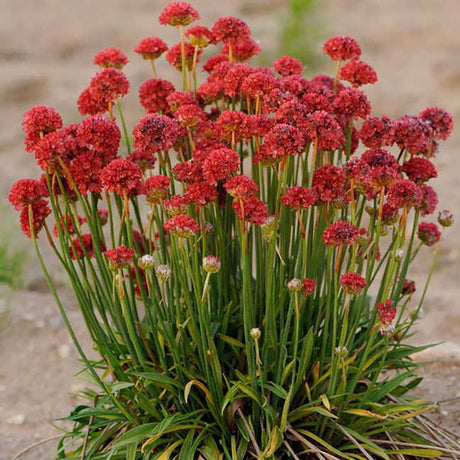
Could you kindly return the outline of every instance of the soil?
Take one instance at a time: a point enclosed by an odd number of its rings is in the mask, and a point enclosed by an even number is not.
[[[111,46],[123,49],[132,61],[126,70],[134,89],[150,75],[148,65],[131,52],[138,40],[149,35],[159,35],[173,43],[176,39],[174,31],[158,26],[156,19],[165,2],[113,0],[22,0],[18,2],[0,0],[0,57],[2,71],[0,75],[0,159],[0,190],[4,198],[13,182],[22,177],[37,177],[39,172],[29,155],[23,151],[20,123],[25,110],[34,105],[53,105],[63,115],[67,124],[78,120],[74,102],[95,71],[90,59],[100,49]],[[427,106],[439,105],[452,113],[456,121],[460,120],[460,62],[458,58],[460,47],[460,3],[456,0],[366,0],[323,0],[306,22],[305,36],[311,49],[319,51],[325,38],[337,34],[353,36],[361,43],[364,59],[377,69],[380,82],[367,90],[376,114],[386,114],[391,117],[417,113]],[[86,383],[73,375],[80,369],[75,351],[33,257],[28,260],[23,288],[12,292],[2,289],[0,295],[0,460],[6,460],[33,443],[60,434],[52,425],[58,417],[65,417],[77,402],[71,394]],[[418,391],[419,396],[434,401],[443,401],[432,417],[448,429],[460,433],[459,377],[460,361],[460,311],[456,303],[460,296],[460,244],[455,228],[445,233],[442,252],[424,305],[424,315],[419,322],[415,343],[442,343],[436,347],[425,351],[416,359],[433,362],[421,372],[425,378]],[[204,24],[211,24],[218,16],[229,15],[241,17],[247,21],[264,50],[275,50],[280,29],[280,18],[285,15],[288,2],[284,0],[216,2],[196,0],[192,4],[200,11]],[[446,141],[436,159],[440,178],[433,182],[440,199],[440,208],[448,208],[460,217],[460,128]],[[86,349],[90,348],[78,310],[56,264],[47,255],[53,276],[57,280],[72,322]],[[15,228],[8,229],[11,211],[2,208],[2,231],[7,233],[11,247],[22,248],[28,244]],[[410,274],[421,290],[433,254],[427,248]],[[57,441],[49,441],[21,457],[25,459],[49,459]],[[136,104],[136,90],[125,101],[128,122],[132,126],[141,113]],[[319,71],[333,73],[331,63],[324,57]],[[170,77],[172,71],[162,66],[161,75]]]

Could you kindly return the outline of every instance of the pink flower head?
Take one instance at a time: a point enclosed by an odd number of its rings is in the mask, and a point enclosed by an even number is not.
[[[60,115],[53,107],[35,106],[25,112],[22,123],[23,130],[26,134],[25,145],[27,151],[32,152],[35,146],[40,140],[44,136],[61,128],[63,123]]]
[[[288,124],[281,123],[274,126],[265,136],[264,148],[267,154],[275,159],[281,157],[289,155],[294,155],[302,151],[305,146],[305,141],[301,131],[297,128]]]
[[[122,245],[115,248],[104,251],[104,255],[105,255],[108,261],[109,268],[114,271],[118,270],[122,268],[127,268],[134,259],[134,250]]]
[[[203,162],[202,167],[204,179],[208,181],[211,185],[216,185],[218,181],[227,179],[230,175],[238,170],[240,163],[240,159],[238,153],[228,148],[222,148],[211,152]]]
[[[313,172],[312,188],[316,193],[320,202],[330,202],[338,199],[345,194],[344,186],[345,188],[346,178],[344,172],[342,169],[332,165],[325,165],[318,168]]]
[[[327,112],[322,110],[311,113],[307,117],[305,130],[309,139],[317,141],[318,149],[321,150],[335,150],[345,143],[345,137],[342,129],[334,117]]]
[[[380,118],[374,116],[370,116],[364,120],[359,133],[359,137],[364,145],[369,148],[379,148],[392,145],[394,141],[394,126],[392,121],[388,117],[384,116]]]
[[[125,159],[120,158],[114,160],[105,167],[101,172],[101,181],[106,190],[114,192],[120,196],[133,195],[137,193],[141,185],[142,171],[137,164]]]
[[[233,63],[234,62],[244,62],[248,60],[252,57],[257,55],[261,53],[261,49],[259,45],[255,40],[248,36],[244,36],[232,41],[231,44],[227,43],[222,47],[222,52],[229,57],[231,53]]]
[[[405,296],[406,295],[412,295],[416,290],[416,286],[415,281],[404,279],[403,281],[403,285],[401,291],[401,295]]]
[[[423,183],[418,185],[422,196],[420,204],[416,207],[420,212],[421,216],[425,216],[434,213],[438,204],[438,197],[436,191],[432,187]]]
[[[236,175],[227,180],[224,184],[224,187],[231,196],[235,198],[244,198],[258,194],[259,189],[257,185],[254,180],[247,176],[243,175]]]
[[[155,37],[148,37],[141,40],[135,47],[134,51],[142,56],[145,60],[154,60],[158,58],[165,52],[168,50],[168,46],[162,39]]]
[[[239,220],[256,225],[261,225],[265,224],[269,215],[267,206],[263,201],[258,198],[254,196],[249,196],[243,199],[233,200],[232,206]]]
[[[428,123],[432,130],[433,136],[436,139],[446,140],[450,135],[453,128],[453,118],[451,114],[441,108],[435,107],[430,107],[423,110],[420,114],[420,118],[424,121]]]
[[[323,235],[323,239],[324,243],[328,246],[340,246],[345,244],[350,245],[354,245],[359,234],[359,230],[352,224],[345,221],[339,220],[328,227],[324,230]]]
[[[203,172],[201,163],[192,159],[181,163],[176,164],[173,169],[174,176],[178,181],[190,184],[196,182],[203,180]]]
[[[437,171],[435,166],[432,162],[425,158],[417,157],[412,157],[402,165],[402,171],[406,173],[407,177],[411,180],[418,183],[421,182],[425,182],[433,178],[437,178]]]
[[[128,59],[124,53],[120,50],[115,48],[108,48],[100,51],[94,56],[93,60],[94,64],[95,64],[102,68],[114,68],[120,70],[128,63]]]
[[[379,80],[375,71],[371,66],[364,62],[359,60],[353,59],[344,65],[341,69],[339,74],[339,78],[346,81],[350,82],[352,86],[356,88],[362,86],[366,84],[374,84]]]
[[[164,200],[168,196],[171,179],[167,176],[161,175],[157,175],[149,177],[145,180],[143,190],[146,196],[148,203],[153,204],[157,204]]]
[[[359,295],[367,285],[366,281],[360,274],[356,273],[346,273],[341,275],[339,281],[345,292],[351,295]]]
[[[242,126],[245,122],[247,116],[244,112],[238,111],[224,110],[219,116],[216,121],[216,126],[218,130],[220,138],[228,142],[234,141],[238,141],[242,138],[243,134]]]
[[[307,277],[303,279],[302,284],[302,290],[305,295],[309,295],[313,293],[315,289],[316,285],[316,281],[310,278],[307,278]]]
[[[121,97],[127,94],[129,90],[129,82],[125,75],[119,70],[112,68],[105,68],[97,73],[91,80],[89,87],[83,91],[78,100],[78,110],[83,115],[97,115],[105,112],[109,110],[109,106]]]
[[[339,90],[334,100],[333,105],[334,113],[338,116],[343,116],[345,119],[350,120],[360,118],[365,119],[371,112],[371,104],[363,91],[349,87]]]
[[[190,200],[188,196],[182,195],[174,195],[169,199],[164,201],[164,205],[167,212],[172,215],[184,214],[190,204]]]
[[[427,246],[432,246],[439,242],[441,237],[441,233],[437,224],[425,222],[421,222],[418,226],[417,235],[421,242]]]
[[[244,78],[241,84],[241,90],[244,95],[252,99],[260,98],[266,94],[268,94],[273,87],[274,87],[275,81],[274,77],[270,75],[265,72],[253,72]]]
[[[208,203],[212,202],[216,200],[218,195],[217,188],[213,185],[207,182],[203,181],[204,182],[197,182],[190,184],[187,188],[185,192],[185,196],[189,199],[191,203],[194,203],[198,205],[204,205]]]
[[[387,196],[387,203],[391,206],[395,208],[408,208],[413,207],[419,205],[422,199],[422,194],[417,184],[410,180],[402,179],[397,181],[388,189]]]
[[[378,317],[380,321],[383,325],[387,327],[391,325],[396,316],[396,306],[394,305],[392,300],[389,299],[384,302],[378,303],[377,307],[377,311]]]
[[[170,149],[176,141],[180,133],[177,123],[172,119],[164,115],[150,114],[140,120],[133,130],[133,136],[134,146],[142,151],[154,153],[160,151],[166,151]]]
[[[203,48],[207,47],[211,43],[213,43],[214,39],[212,32],[206,27],[201,25],[197,25],[189,28],[185,31],[185,36],[189,39],[189,43],[194,47]]]
[[[232,17],[220,17],[215,23],[212,29],[212,32],[214,36],[216,41],[221,41],[225,43],[228,43],[241,38],[242,37],[250,35],[250,30],[248,26],[245,22],[240,19]]]
[[[174,85],[170,82],[162,79],[153,78],[144,82],[139,88],[139,99],[141,104],[145,109],[147,113],[168,112],[169,106],[167,102],[167,97],[175,91]]]
[[[400,148],[405,150],[413,155],[424,155],[431,156],[432,152],[432,139],[433,131],[428,122],[419,117],[404,116],[395,122],[395,141]]]
[[[177,43],[170,48],[166,55],[166,61],[174,67],[179,71],[182,71],[182,47],[181,43]],[[193,66],[193,59],[195,52],[195,47],[189,43],[185,41],[184,45],[185,65],[187,69],[191,71]],[[198,61],[198,56],[200,56],[203,50],[199,48],[197,56],[197,63]]]
[[[323,53],[329,55],[332,60],[337,61],[341,61],[351,59],[359,59],[361,55],[361,50],[359,44],[353,38],[349,37],[337,36],[330,38],[325,42],[323,46]]]
[[[296,75],[303,75],[303,65],[301,61],[293,57],[289,56],[282,56],[273,62],[273,67],[281,76]]]
[[[11,189],[8,198],[10,202],[17,211],[29,205],[37,202],[48,196],[48,191],[46,185],[42,181],[33,179],[21,179],[14,184]]]
[[[315,204],[317,200],[317,195],[315,191],[306,187],[295,186],[288,189],[285,194],[281,199],[281,201],[284,205],[292,208],[298,210],[306,209]]]
[[[199,232],[199,226],[195,219],[185,214],[177,214],[165,222],[164,227],[165,230],[170,232],[177,237],[182,238],[186,238],[194,236]]]
[[[47,200],[42,199],[31,203],[21,209],[19,217],[21,229],[29,238],[38,237],[38,234],[44,226],[46,217],[51,213],[51,209],[49,208]],[[29,210],[29,206],[32,214],[32,219],[30,219]],[[32,220],[32,229],[30,224]]]
[[[196,127],[200,123],[206,121],[207,117],[206,113],[196,104],[191,104],[183,105],[178,108],[174,114],[179,123],[187,128],[191,129]]]
[[[159,16],[159,22],[161,25],[182,26],[186,26],[195,20],[201,19],[198,13],[189,3],[180,1],[178,2],[171,2],[167,4]]]

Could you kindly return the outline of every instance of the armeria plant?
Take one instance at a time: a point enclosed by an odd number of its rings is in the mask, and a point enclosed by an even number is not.
[[[64,127],[60,115],[53,108],[38,106],[28,110],[23,120],[26,150],[33,153],[44,175],[39,179],[22,179],[13,186],[9,200],[20,213],[20,225],[35,247],[39,261],[87,373],[95,385],[82,394],[90,401],[69,414],[75,427],[61,437],[57,457],[71,459],[329,459],[394,459],[459,455],[458,444],[423,415],[434,405],[403,396],[420,382],[411,354],[423,348],[406,344],[425,297],[425,286],[419,303],[410,302],[416,285],[407,279],[410,266],[423,244],[438,250],[441,233],[437,224],[419,220],[436,212],[437,194],[426,182],[438,175],[432,161],[439,145],[452,131],[452,116],[435,106],[396,120],[372,115],[370,103],[360,86],[377,82],[376,72],[360,59],[361,49],[353,38],[337,36],[324,43],[324,51],[336,64],[335,77],[321,75],[306,80],[300,60],[284,55],[267,68],[248,65],[247,61],[261,51],[243,20],[221,17],[210,30],[202,25],[186,27],[200,16],[186,2],[172,2],[160,13],[160,23],[178,28],[180,42],[169,48],[160,38],[146,37],[134,50],[152,65],[154,76],[139,87],[139,97],[146,114],[129,134],[119,100],[128,93],[129,82],[121,70],[128,58],[118,49],[104,49],[93,60],[101,68],[77,100],[83,121]],[[99,359],[90,359],[80,346],[42,258],[38,238],[41,230],[68,275]],[[166,51],[166,60],[181,72],[182,90],[157,76],[155,62]],[[199,82],[198,61],[207,45],[224,45],[204,63],[205,81]],[[440,211],[438,221],[445,228],[454,221],[451,212]]]

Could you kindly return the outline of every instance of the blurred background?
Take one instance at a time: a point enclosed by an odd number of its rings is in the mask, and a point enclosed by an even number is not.
[[[48,422],[67,414],[76,401],[69,394],[85,384],[72,376],[78,369],[75,353],[36,263],[18,226],[16,215],[5,199],[12,184],[22,177],[38,177],[40,173],[31,155],[23,151],[23,134],[20,125],[24,111],[35,105],[53,105],[62,114],[66,125],[80,120],[75,101],[96,70],[91,59],[101,48],[118,47],[131,59],[125,71],[131,82],[131,93],[123,101],[129,125],[133,126],[143,113],[137,102],[137,87],[150,76],[150,66],[132,51],[139,40],[147,36],[160,36],[171,45],[177,41],[176,30],[158,25],[158,14],[167,2],[147,0],[0,0],[0,188],[2,199],[0,203],[0,448],[0,460],[5,460],[26,446],[59,433]],[[452,113],[456,124],[460,121],[460,2],[456,0],[340,0],[235,0],[228,2],[193,0],[192,4],[201,14],[201,24],[211,26],[219,16],[238,16],[247,22],[264,51],[254,62],[265,65],[281,54],[292,54],[305,62],[307,77],[319,73],[333,74],[334,64],[320,52],[325,39],[334,35],[350,35],[360,42],[363,52],[362,58],[376,69],[380,82],[365,89],[373,105],[373,114],[396,118],[405,114],[415,115],[428,106],[440,106]],[[422,372],[426,377],[419,391],[421,396],[434,400],[454,399],[442,404],[434,417],[446,426],[458,432],[460,384],[460,333],[460,264],[458,231],[456,225],[445,234],[439,265],[426,300],[423,317],[418,325],[419,333],[413,340],[418,343],[444,343],[418,357],[422,361],[435,361]],[[460,222],[460,130],[459,126],[442,146],[436,160],[439,176],[433,183],[439,195],[440,207],[452,210]],[[64,279],[50,257],[53,272],[77,330],[87,345],[82,323]],[[419,296],[431,259],[431,252],[427,247],[409,276],[417,282]],[[52,451],[52,441],[22,458],[47,459]],[[159,66],[160,77],[180,81],[164,60]]]

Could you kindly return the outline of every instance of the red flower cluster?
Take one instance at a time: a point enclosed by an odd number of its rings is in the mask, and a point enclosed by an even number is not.
[[[356,60],[358,59],[353,59],[343,66],[340,71],[339,75],[339,79],[347,81],[351,83],[353,87],[359,87],[366,84],[373,84],[377,82],[378,78],[376,73],[374,69],[370,66],[362,61]]]
[[[202,164],[203,178],[212,185],[216,185],[218,180],[219,181],[227,179],[230,175],[238,170],[240,163],[240,159],[238,153],[228,148],[223,148],[213,151],[206,157]]]
[[[344,291],[351,295],[359,295],[367,285],[366,281],[360,274],[356,273],[346,273],[341,275],[339,280],[342,287],[343,287]]]
[[[110,163],[102,170],[100,175],[102,184],[108,192],[109,191],[113,192],[121,196],[129,196],[138,193],[141,184],[142,172],[140,168],[134,163],[128,160],[119,158],[114,160]]]
[[[284,196],[281,198],[281,202],[286,206],[291,207],[297,210],[306,209],[311,206],[315,204],[317,200],[317,195],[315,191],[306,187],[295,186],[288,189]]]
[[[135,253],[133,249],[125,246],[119,246],[113,249],[107,250],[104,253],[108,261],[109,269],[116,271],[122,268],[126,268],[130,265],[134,258]]]
[[[108,48],[100,51],[96,54],[93,60],[94,64],[95,64],[102,68],[114,68],[120,70],[128,63],[128,59],[125,54],[121,52],[121,50],[114,48]]]
[[[170,232],[176,236],[180,238],[186,238],[194,236],[198,233],[200,229],[198,224],[195,219],[185,214],[178,214],[173,217],[167,220],[164,225],[164,229]]]
[[[185,26],[189,24],[195,20],[198,20],[200,17],[198,13],[189,3],[180,1],[178,2],[172,2],[167,5],[161,13],[159,17],[159,21],[161,25],[181,26]]]
[[[380,321],[383,325],[387,327],[386,331],[392,330],[388,328],[396,317],[396,306],[394,305],[392,300],[389,299],[384,302],[378,303],[377,307],[377,311],[378,317]]]
[[[145,60],[154,60],[159,58],[162,54],[168,50],[168,46],[162,39],[155,37],[148,37],[141,40],[135,47],[134,51],[142,56]]]
[[[8,197],[10,202],[17,211],[29,205],[35,203],[48,196],[48,191],[46,185],[42,181],[33,179],[21,179],[14,184],[11,189]]]
[[[418,226],[417,235],[421,242],[427,246],[432,246],[439,242],[441,237],[441,233],[438,226],[436,224],[432,223],[425,222],[421,222]]]
[[[143,190],[146,196],[148,203],[153,205],[161,203],[164,199],[168,196],[171,179],[167,176],[161,175],[157,175],[148,178],[145,180]]]
[[[56,131],[62,127],[62,118],[58,112],[52,107],[36,106],[28,110],[24,115],[22,123],[22,127],[26,135],[24,142],[27,151],[32,152],[34,148],[41,138],[47,134]]]
[[[305,295],[309,295],[313,293],[315,289],[316,285],[316,281],[310,278],[304,278],[302,282],[302,290]]]
[[[175,92],[174,84],[166,80],[153,78],[144,82],[139,89],[139,100],[141,104],[145,109],[147,113],[167,113],[169,110],[169,105],[167,100],[168,96]]]
[[[361,50],[359,45],[353,38],[349,37],[336,36],[329,39],[324,43],[323,50],[324,53],[330,56],[331,59],[335,61],[341,61],[351,59],[358,59],[361,55]]]
[[[323,233],[323,239],[324,243],[328,246],[352,245],[356,243],[356,240],[359,234],[359,231],[353,224],[340,220],[327,227]]]
[[[235,198],[245,198],[249,196],[257,195],[259,189],[257,185],[254,180],[249,177],[242,175],[236,175],[229,179],[224,183],[224,187],[231,196]]]

